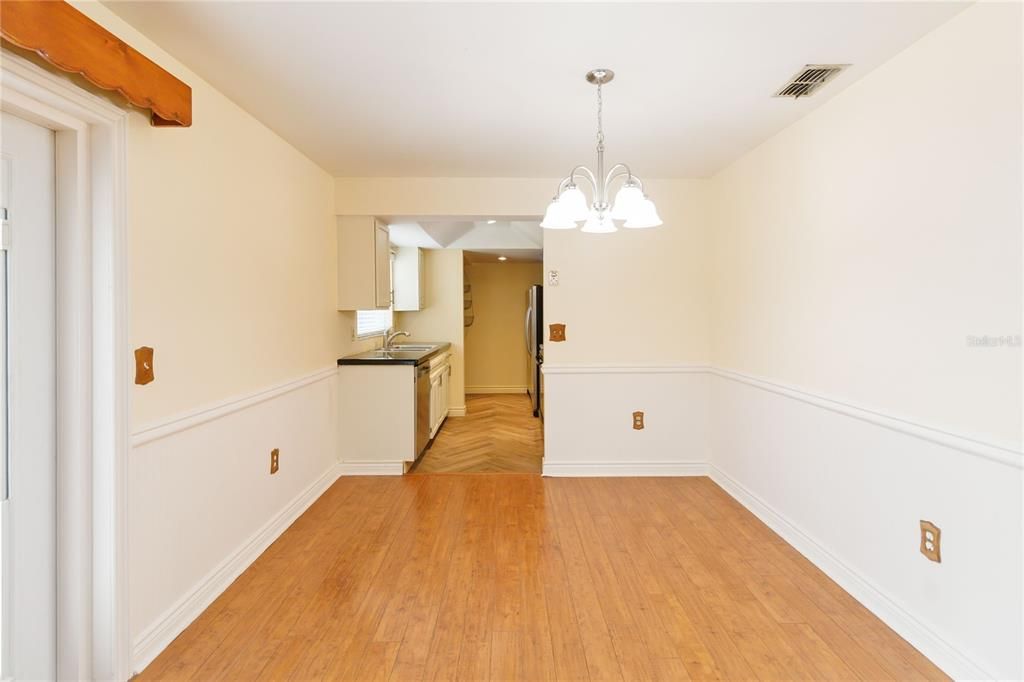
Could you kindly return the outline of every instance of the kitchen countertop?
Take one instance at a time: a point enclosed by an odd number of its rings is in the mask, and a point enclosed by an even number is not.
[[[451,344],[447,342],[410,342],[406,344],[397,345],[430,345],[431,349],[423,350],[403,350],[399,348],[388,351],[383,351],[379,349],[339,358],[337,362],[338,366],[351,365],[403,365],[416,366],[427,362],[436,355],[449,349]]]

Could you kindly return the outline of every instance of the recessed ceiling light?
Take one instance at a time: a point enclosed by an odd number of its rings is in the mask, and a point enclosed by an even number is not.
[[[507,261],[507,257],[505,256],[499,256],[498,259],[498,261],[503,261],[501,262]]]
[[[497,221],[493,219],[489,220],[487,220],[486,223],[490,225],[491,224],[495,224]]]

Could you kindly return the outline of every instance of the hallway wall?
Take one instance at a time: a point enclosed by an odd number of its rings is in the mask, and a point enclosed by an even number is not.
[[[491,263],[471,263],[466,267],[468,281],[472,286],[474,321],[465,331],[466,369],[466,393],[524,392],[529,384],[532,367],[525,348],[524,329],[527,290],[532,285],[542,283],[542,263],[495,262]]]

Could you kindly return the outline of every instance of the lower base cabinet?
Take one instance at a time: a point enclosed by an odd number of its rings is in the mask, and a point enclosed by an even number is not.
[[[430,438],[434,437],[448,414],[449,386],[451,369],[449,355],[445,354],[444,358],[432,364],[430,379]]]

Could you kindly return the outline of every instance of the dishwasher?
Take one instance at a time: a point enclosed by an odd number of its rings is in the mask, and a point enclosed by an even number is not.
[[[415,451],[414,455],[417,459],[422,454],[430,439],[430,366],[428,362],[415,368],[415,387],[416,391],[415,410],[416,417],[415,430]]]

